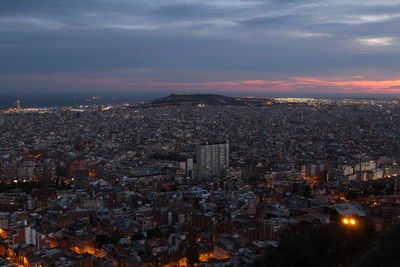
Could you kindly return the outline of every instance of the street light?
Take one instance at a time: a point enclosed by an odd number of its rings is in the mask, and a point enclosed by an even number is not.
[[[356,219],[352,218],[348,218],[346,217],[342,219],[342,223],[347,226],[355,226],[357,223]]]

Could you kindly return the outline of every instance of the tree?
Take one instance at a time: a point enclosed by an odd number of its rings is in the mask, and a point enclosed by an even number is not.
[[[400,266],[400,226],[398,225],[382,234],[377,243],[374,247],[373,247],[366,253],[361,261],[360,266],[371,267],[377,267],[381,266],[383,267]]]
[[[162,238],[163,236],[163,234],[160,228],[153,228],[155,229],[151,229],[147,231],[147,237],[150,238]]]
[[[144,234],[142,233],[144,232],[139,231],[137,232],[135,232],[132,238],[132,240],[136,240],[136,241],[138,240],[142,240],[146,238]]]
[[[255,261],[253,267],[264,266],[272,267],[279,266],[305,266],[309,267],[326,266],[347,266],[347,264],[355,262],[360,258],[360,255],[369,249],[372,243],[374,235],[374,231],[369,222],[365,222],[359,221],[356,227],[344,226],[339,222],[321,226],[308,230],[282,241],[277,248],[269,248],[263,256]]]
[[[113,231],[111,234],[111,238],[110,236],[111,243],[114,243],[112,244],[117,245],[121,237],[122,239],[123,235],[118,231]]]
[[[180,250],[182,254],[182,256],[187,258],[189,266],[190,265],[194,265],[194,264],[199,262],[199,247],[196,240],[196,235],[195,237],[194,233],[189,233],[188,238],[182,242],[180,246]]]
[[[101,235],[97,235],[95,239],[95,244],[96,248],[100,249],[102,245],[109,243],[112,243],[111,239],[108,235],[100,234]]]

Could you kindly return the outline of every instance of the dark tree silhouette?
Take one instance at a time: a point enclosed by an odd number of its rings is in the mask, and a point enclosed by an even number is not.
[[[305,266],[309,267],[328,266],[347,266],[359,260],[362,253],[369,249],[372,243],[374,235],[374,230],[372,224],[366,221],[364,222],[359,221],[357,227],[346,227],[338,223],[334,223],[310,229],[281,242],[277,248],[269,248],[263,256],[254,262],[253,267],[265,266],[270,267],[293,266]]]
[[[376,245],[367,252],[360,264],[360,266],[371,267],[385,267],[400,266],[400,226],[398,225],[393,228],[385,232],[384,232],[378,240]]]
[[[199,247],[197,243],[195,234],[193,233],[189,233],[188,238],[181,243],[180,250],[182,254],[182,256],[187,258],[188,262],[189,265],[192,266],[197,263],[199,262]]]

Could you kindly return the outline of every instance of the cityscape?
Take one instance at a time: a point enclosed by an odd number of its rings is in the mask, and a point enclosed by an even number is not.
[[[400,0],[150,0],[0,0],[0,267],[400,267]]]
[[[217,95],[177,94],[149,102],[134,104],[41,108],[23,108],[23,103],[16,101],[15,106],[0,112],[1,137],[0,142],[0,225],[1,231],[0,254],[5,265],[32,266],[251,266],[270,249],[278,247],[281,241],[300,231],[335,224],[356,229],[367,222],[378,232],[383,232],[399,223],[400,171],[399,148],[400,99],[379,100],[290,98],[234,98]]]

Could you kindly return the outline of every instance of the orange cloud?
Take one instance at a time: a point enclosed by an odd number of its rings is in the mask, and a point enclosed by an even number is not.
[[[323,78],[318,79],[316,78],[309,78],[294,78],[295,81],[297,81],[304,86],[323,86],[336,87],[343,90],[347,91],[371,93],[400,93],[400,80],[341,80],[338,78],[334,79],[328,78],[323,79]]]
[[[222,81],[196,82],[166,82],[149,78],[141,77],[137,78],[127,77],[116,77],[104,75],[64,74],[49,74],[47,75],[0,75],[3,84],[10,88],[31,88],[34,90],[40,88],[51,88],[59,91],[72,88],[106,91],[114,90],[125,91],[166,91],[170,92],[183,91],[189,91],[193,92],[200,91],[231,92],[250,92],[267,93],[271,92],[316,93],[370,93],[383,94],[387,93],[400,94],[400,79],[374,80],[369,80],[362,76],[351,76],[347,78],[335,77],[336,78],[318,77],[294,77],[286,79],[276,80],[244,80]]]

